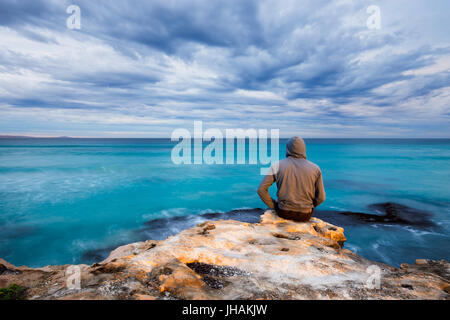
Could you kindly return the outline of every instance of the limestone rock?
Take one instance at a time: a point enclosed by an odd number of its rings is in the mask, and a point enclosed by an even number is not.
[[[43,268],[16,267],[0,259],[0,287],[5,287],[14,282],[27,288],[27,298],[32,299],[449,299],[449,263],[445,261],[420,260],[414,265],[404,265],[399,269],[365,259],[344,248],[345,237],[343,229],[315,218],[306,223],[298,223],[280,218],[271,211],[266,211],[258,223],[247,223],[230,220],[209,221],[170,237],[163,241],[149,241],[130,244],[114,249],[108,258],[91,266],[78,265],[81,280],[80,289],[70,289],[67,285],[70,276],[67,272],[69,266],[50,266]]]

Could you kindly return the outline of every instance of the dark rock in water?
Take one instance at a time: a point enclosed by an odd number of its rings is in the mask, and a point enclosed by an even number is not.
[[[200,215],[201,217],[212,220],[217,220],[221,219],[225,220],[229,219],[244,222],[255,223],[259,222],[260,216],[264,214],[265,210],[260,208],[254,208],[252,209],[239,209],[233,210],[223,213],[207,213]]]
[[[368,209],[377,213],[376,214],[345,211],[323,211],[317,210],[314,215],[320,219],[324,219],[334,224],[341,225],[349,225],[356,224],[361,221],[369,223],[386,224],[392,224],[407,225],[426,228],[436,226],[431,220],[432,213],[416,209],[396,203],[387,202],[385,203],[380,203],[369,205]]]
[[[368,208],[377,212],[383,213],[383,221],[393,222],[395,223],[411,225],[426,227],[435,226],[431,219],[432,214],[428,212],[412,208],[404,205],[388,202],[382,203],[375,204],[368,206]]]

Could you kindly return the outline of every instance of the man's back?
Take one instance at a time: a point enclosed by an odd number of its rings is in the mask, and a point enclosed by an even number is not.
[[[306,212],[318,205],[318,202],[323,202],[325,195],[323,191],[323,199],[316,197],[322,195],[321,191],[316,196],[316,190],[323,188],[324,185],[320,186],[322,180],[321,176],[321,172],[318,166],[304,158],[299,158],[289,157],[279,162],[279,168],[275,176],[277,187],[278,206],[282,209],[286,210]]]
[[[286,151],[287,158],[282,160],[271,168],[271,173],[265,176],[258,189],[258,193],[262,200],[271,208],[275,208],[276,204],[279,209],[302,213],[310,213],[312,209],[322,203],[325,199],[325,193],[323,185],[322,175],[319,167],[306,159],[306,148],[304,142],[301,138],[295,137],[288,141]],[[277,182],[277,195],[278,199],[277,204],[269,195],[268,189],[273,182]]]

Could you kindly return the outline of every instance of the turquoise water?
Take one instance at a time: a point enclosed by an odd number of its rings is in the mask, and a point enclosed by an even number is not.
[[[169,156],[174,145],[168,140],[137,139],[37,139],[0,139],[0,257],[16,265],[37,266],[86,262],[82,255],[89,250],[125,243],[134,240],[134,231],[142,227],[145,222],[156,218],[195,215],[207,212],[229,211],[233,209],[264,207],[255,191],[261,179],[258,165],[174,165]],[[430,212],[437,227],[431,231],[409,226],[356,224],[345,227],[347,239],[346,247],[368,258],[396,265],[402,262],[411,262],[417,258],[450,259],[450,165],[450,140],[363,140],[307,139],[307,158],[321,166],[328,199],[319,208],[324,210],[368,212],[367,205],[383,202],[394,202]],[[280,146],[280,158],[284,155],[284,140]],[[276,194],[274,185],[270,192]]]

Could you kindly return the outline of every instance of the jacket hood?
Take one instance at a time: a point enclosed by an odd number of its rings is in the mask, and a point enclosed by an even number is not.
[[[289,139],[286,146],[286,157],[302,158],[306,159],[306,146],[304,140],[301,138],[296,136]]]

